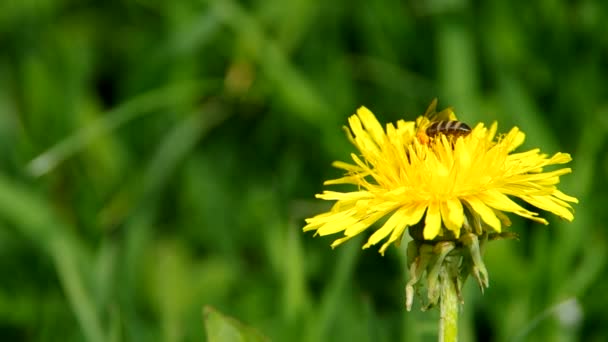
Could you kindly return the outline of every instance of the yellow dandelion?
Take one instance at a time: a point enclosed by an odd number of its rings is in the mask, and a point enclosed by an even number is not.
[[[348,119],[350,128],[345,127],[348,137],[361,154],[350,154],[354,163],[334,162],[334,166],[347,172],[342,178],[326,181],[324,185],[355,184],[358,190],[350,192],[325,191],[315,197],[336,202],[330,211],[307,219],[303,231],[314,231],[321,236],[343,232],[344,236],[334,241],[332,247],[339,245],[379,222],[378,227],[362,248],[367,248],[387,239],[379,250],[382,255],[391,243],[398,242],[407,228],[415,225],[423,220],[422,239],[433,240],[448,235],[458,239],[462,230],[480,235],[489,231],[500,233],[502,228],[511,224],[505,213],[512,213],[545,224],[549,222],[512,200],[517,198],[538,208],[552,213],[569,221],[573,220],[573,210],[569,203],[578,200],[556,189],[561,176],[571,172],[570,167],[546,172],[545,166],[566,164],[572,159],[568,153],[559,153],[549,156],[536,149],[523,152],[514,152],[524,141],[525,135],[515,126],[507,134],[496,135],[497,123],[487,127],[480,123],[464,135],[458,136],[439,134],[429,139],[420,139],[420,132],[430,123],[426,116],[419,117],[416,122],[400,120],[395,124],[389,123],[384,130],[371,111],[362,106]],[[449,117],[455,120],[454,114],[448,108]],[[428,108],[434,110],[434,103]]]

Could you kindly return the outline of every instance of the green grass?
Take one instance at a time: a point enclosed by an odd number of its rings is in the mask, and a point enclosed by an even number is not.
[[[608,176],[608,42],[604,22],[608,7],[601,1],[484,2],[476,5],[463,1],[246,1],[86,1],[50,0],[42,1],[3,1],[0,9],[0,339],[10,341],[204,341],[203,307],[209,306],[252,327],[274,341],[435,341],[437,312],[404,312],[405,250],[392,247],[383,259],[374,249],[360,251],[361,238],[331,251],[329,239],[302,234],[303,219],[328,208],[313,196],[322,189],[322,180],[340,175],[329,166],[333,159],[347,159],[352,149],[341,130],[349,115],[364,104],[384,122],[415,118],[437,96],[441,107],[452,105],[463,122],[498,121],[501,132],[517,124],[526,134],[525,148],[539,147],[548,154],[561,151],[573,154],[573,173],[562,178],[562,190],[579,198],[573,223],[551,217],[549,228],[513,218],[520,240],[491,243],[485,258],[491,286],[482,296],[470,281],[460,328],[463,341],[604,341],[608,336],[604,323],[608,310],[607,230]]]

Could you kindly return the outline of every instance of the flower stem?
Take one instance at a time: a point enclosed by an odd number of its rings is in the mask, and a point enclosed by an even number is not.
[[[439,275],[441,284],[440,309],[439,336],[439,342],[456,342],[458,339],[458,321],[459,299],[454,280],[449,275],[448,270],[443,266]]]

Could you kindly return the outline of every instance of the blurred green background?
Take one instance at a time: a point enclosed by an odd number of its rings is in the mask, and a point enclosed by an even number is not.
[[[2,341],[204,341],[203,308],[206,304],[256,329],[274,341],[435,341],[438,313],[404,310],[405,261],[403,249],[391,247],[383,259],[375,247],[361,252],[362,239],[356,239],[332,251],[329,245],[334,237],[318,238],[302,233],[303,219],[327,209],[329,204],[314,199],[324,180],[341,174],[329,165],[334,159],[348,160],[352,150],[340,128],[361,104],[373,110],[382,122],[416,118],[436,96],[441,108],[452,105],[461,120],[469,123],[498,121],[501,132],[517,124],[528,135],[524,148],[540,147],[545,153],[571,152],[573,173],[562,178],[561,190],[580,199],[573,224],[551,217],[548,227],[513,218],[520,240],[492,242],[485,257],[490,274],[490,287],[483,296],[472,281],[468,282],[460,333],[463,341],[605,341],[608,337],[607,205],[608,201],[608,32],[606,28],[608,5],[602,1],[476,1],[452,0],[372,1],[140,0],[136,1],[5,0],[0,3],[0,335]]]

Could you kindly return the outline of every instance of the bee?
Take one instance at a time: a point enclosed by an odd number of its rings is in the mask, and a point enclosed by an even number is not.
[[[431,139],[441,134],[453,139],[466,136],[471,133],[471,128],[465,123],[456,120],[456,116],[451,108],[447,108],[439,112],[436,112],[437,99],[435,98],[430,104],[422,118],[418,119],[417,124],[418,127],[416,135],[419,141],[424,144],[428,144]]]

